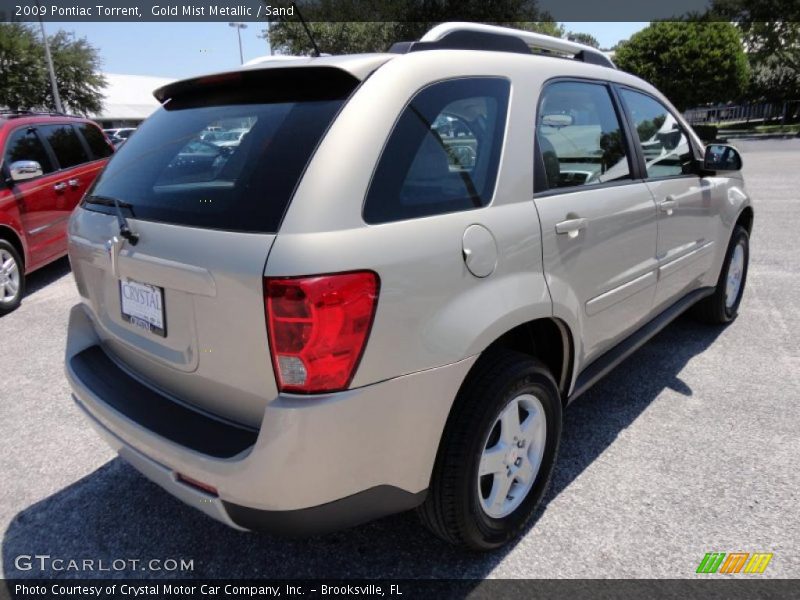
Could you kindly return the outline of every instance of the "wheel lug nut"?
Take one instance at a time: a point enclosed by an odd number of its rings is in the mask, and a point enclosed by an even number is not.
[[[517,458],[514,464],[518,467],[521,466],[522,462],[522,458]]]
[[[517,447],[522,448],[524,447],[525,443],[525,441],[523,440],[519,440],[517,443]]]

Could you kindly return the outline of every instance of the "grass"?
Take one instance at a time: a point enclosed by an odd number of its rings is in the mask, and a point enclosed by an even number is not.
[[[794,124],[792,125],[766,125],[756,126],[753,130],[759,133],[800,133],[800,124]]]
[[[764,124],[760,121],[750,122],[743,122],[709,123],[705,125],[712,125],[718,127],[720,133],[727,131],[746,131],[756,133],[800,133],[800,123],[792,123],[783,125],[779,124]]]

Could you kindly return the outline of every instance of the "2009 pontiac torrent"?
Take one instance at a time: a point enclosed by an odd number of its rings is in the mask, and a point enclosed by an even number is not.
[[[395,44],[390,53],[261,61],[234,71],[175,82],[155,91],[163,105],[114,156],[71,218],[69,252],[81,300],[70,315],[66,370],[78,406],[123,458],[176,497],[234,528],[304,534],[353,525],[414,507],[430,530],[449,542],[477,549],[497,548],[521,533],[544,492],[556,461],[564,407],[678,315],[690,308],[704,321],[720,325],[735,319],[745,284],[753,212],[742,179],[739,152],[727,145],[705,146],[663,95],[589,47],[528,32],[453,22],[438,26],[416,42]],[[238,132],[230,145],[213,142],[226,130]]]

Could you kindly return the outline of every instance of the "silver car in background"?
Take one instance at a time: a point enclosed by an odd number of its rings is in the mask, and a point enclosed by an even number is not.
[[[453,22],[438,26],[417,42],[396,44],[389,53],[256,62],[234,71],[171,83],[155,92],[163,105],[119,150],[71,218],[69,254],[81,300],[71,311],[65,368],[77,404],[108,443],[143,474],[185,502],[234,528],[300,534],[330,531],[415,507],[432,532],[452,543],[483,550],[500,547],[523,531],[546,488],[556,459],[564,407],[678,315],[690,308],[706,322],[721,324],[735,319],[745,284],[753,213],[740,171],[742,158],[730,145],[704,146],[664,96],[592,48],[528,32]],[[246,131],[236,145],[225,149],[201,138],[212,128]]]

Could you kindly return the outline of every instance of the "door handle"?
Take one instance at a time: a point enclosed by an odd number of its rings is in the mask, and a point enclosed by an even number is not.
[[[67,186],[68,185],[64,182],[59,182],[53,186],[53,190],[57,192],[60,192],[65,190]]]
[[[673,214],[673,210],[678,206],[678,202],[670,197],[667,197],[666,199],[658,204],[658,207],[661,212],[665,212],[669,216]]]
[[[559,234],[565,234],[572,238],[574,238],[578,236],[581,230],[586,228],[588,224],[588,218],[575,218],[560,222],[555,225],[556,233]]]
[[[78,187],[80,183],[80,180],[76,178],[74,179],[72,179],[68,180],[68,184],[72,187]]]

